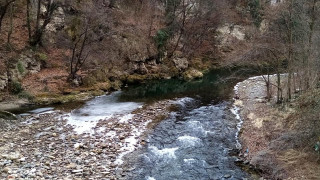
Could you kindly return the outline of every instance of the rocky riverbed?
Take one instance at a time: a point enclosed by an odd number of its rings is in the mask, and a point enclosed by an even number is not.
[[[25,118],[23,122],[14,124],[3,129],[0,138],[0,179],[120,179],[124,173],[125,169],[121,168],[122,161],[122,157],[145,143],[144,138],[144,133],[148,130],[147,123],[152,122],[148,127],[160,119],[165,118],[168,114],[171,101],[164,100],[150,105],[145,105],[131,113],[133,115],[115,115],[109,118],[99,120],[91,132],[85,132],[78,134],[75,130],[76,127],[69,124],[68,121],[69,115],[61,111],[53,111],[32,115]]]

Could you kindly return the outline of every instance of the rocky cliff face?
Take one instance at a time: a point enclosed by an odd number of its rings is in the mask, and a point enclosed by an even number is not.
[[[0,91],[5,89],[8,85],[9,82],[17,81],[21,81],[26,75],[39,73],[41,69],[41,65],[44,63],[40,61],[42,60],[37,59],[33,51],[28,51],[30,52],[26,52],[8,60],[6,64],[7,64],[5,68],[2,69],[4,70],[0,72]]]

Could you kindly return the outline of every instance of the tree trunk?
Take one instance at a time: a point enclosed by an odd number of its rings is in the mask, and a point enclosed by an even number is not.
[[[280,99],[281,87],[281,79],[279,69],[277,69],[277,103],[283,102],[282,101],[282,99]]]
[[[185,28],[186,14],[187,16],[186,8],[187,8],[185,4],[185,0],[183,0],[182,3],[183,3],[182,6],[183,10],[182,15],[183,13],[182,22],[180,28],[179,35],[174,47],[170,54],[167,56],[170,58],[176,50],[177,49],[182,37],[184,33]]]
[[[27,24],[28,32],[29,41],[31,41],[31,35],[32,37],[31,32],[32,34],[31,29],[31,24],[30,9],[30,0],[27,0],[27,15],[26,13],[27,17],[27,22],[26,20]]]
[[[13,4],[11,4],[10,7],[10,26],[8,31],[7,44],[11,49],[11,37],[13,30]]]
[[[36,28],[34,29],[39,29],[40,25],[40,16],[41,6],[42,0],[38,0],[37,12],[36,23]]]
[[[75,80],[79,77],[77,74],[86,60],[89,54],[88,52],[86,56],[83,55],[86,44],[87,46],[88,34],[88,28],[86,28],[84,32],[80,35],[78,40],[75,43],[72,50],[72,56],[70,62],[70,73],[68,79],[69,82],[71,82]],[[79,51],[78,48],[78,44],[81,42]],[[82,43],[81,41],[82,39]]]
[[[292,70],[293,56],[293,52],[292,48],[293,44],[293,28],[292,30],[293,22],[293,0],[290,1],[289,17],[289,21],[288,34],[289,38],[288,61],[288,72],[287,93],[287,97],[288,101],[291,100],[291,88],[292,82],[291,84],[292,78]]]
[[[307,53],[306,63],[304,64],[305,70],[304,76],[305,84],[305,88],[308,89],[313,86],[311,83],[312,76],[311,57],[312,57],[311,52],[313,41],[313,37],[315,29],[315,24],[317,19],[316,8],[316,4],[318,0],[313,0],[311,4],[310,11],[310,18],[311,20],[309,24],[309,30],[310,30],[308,38]]]

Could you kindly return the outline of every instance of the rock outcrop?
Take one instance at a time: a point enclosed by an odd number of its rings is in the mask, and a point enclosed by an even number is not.
[[[20,55],[15,58],[10,59],[7,65],[7,67],[5,67],[6,71],[4,71],[0,72],[0,91],[5,89],[5,88],[10,81],[19,81],[24,78],[27,74],[31,74],[38,73],[41,69],[41,65],[42,65],[41,61],[37,59],[32,51],[28,51]]]

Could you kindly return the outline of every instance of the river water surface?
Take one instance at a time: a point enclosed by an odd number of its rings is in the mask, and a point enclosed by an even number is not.
[[[238,179],[249,178],[248,174],[242,171],[239,167],[234,164],[236,157],[229,155],[231,150],[235,148],[236,142],[235,137],[236,131],[236,122],[230,112],[229,108],[230,104],[226,102],[201,106],[197,100],[190,98],[184,98],[176,102],[180,110],[172,113],[170,117],[160,123],[149,136],[148,142],[142,154],[140,154],[133,166],[133,169],[128,178],[129,179],[140,180],[144,179],[149,180],[197,180],[234,179]]]

